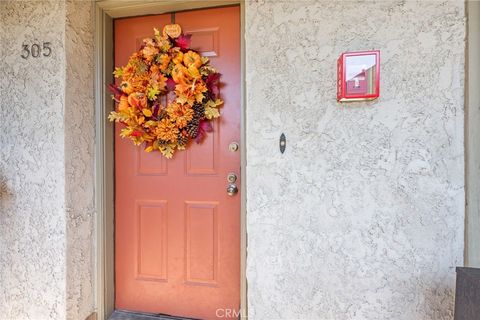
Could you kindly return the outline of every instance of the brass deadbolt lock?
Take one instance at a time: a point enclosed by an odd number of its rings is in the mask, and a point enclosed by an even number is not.
[[[230,183],[235,183],[237,179],[237,177],[235,173],[231,172],[227,175],[227,181]]]
[[[236,142],[231,142],[229,145],[229,151],[234,152],[236,152],[239,148],[239,144]]]

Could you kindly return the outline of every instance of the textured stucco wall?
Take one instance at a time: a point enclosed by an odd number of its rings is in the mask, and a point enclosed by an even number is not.
[[[2,183],[0,198],[0,319],[83,319],[93,311],[93,226],[92,222],[93,204],[93,67],[92,7],[89,1],[2,1],[0,3],[1,30],[0,89],[0,179]],[[51,42],[52,53],[50,57],[29,58],[25,60],[20,57],[22,45],[34,42]]]
[[[66,253],[67,257],[67,319],[84,319],[91,314],[94,308],[94,289],[93,284],[95,269],[94,251],[93,247],[94,231],[94,130],[95,123],[94,114],[94,59],[93,42],[94,22],[93,17],[94,7],[91,1],[82,1],[66,0],[65,50],[66,62],[65,115],[64,119],[65,131],[65,198],[67,221]]]
[[[246,2],[247,111],[248,255],[247,267],[249,314],[252,319],[452,319],[454,267],[462,264],[464,199],[463,180],[463,106],[464,10],[462,1],[356,1],[258,1]],[[92,7],[89,1],[4,1],[0,1],[1,30],[0,98],[0,319],[83,319],[93,310],[93,112]],[[382,92],[379,101],[338,105],[335,100],[335,62],[340,52],[374,48],[382,50]],[[19,57],[22,44],[34,39],[53,42],[54,54],[48,59],[24,60]],[[283,131],[288,139],[286,154],[278,154],[278,137]]]
[[[463,263],[464,180],[463,169],[463,98],[465,15],[463,1],[252,1],[246,3],[247,115],[247,198],[248,259],[247,266],[249,316],[254,319],[406,319],[453,319],[454,267]],[[342,51],[381,49],[381,98],[374,102],[339,104],[335,101],[336,59]],[[278,152],[278,139],[282,131],[287,135],[287,148],[284,156]]]
[[[65,317],[65,271],[66,221],[64,195],[65,184],[64,133],[64,96],[65,80],[64,27],[65,3],[53,0],[41,2],[0,1],[0,10],[2,29],[2,58],[0,62],[1,77],[0,144],[0,173],[7,183],[0,204],[0,315],[7,319],[60,319]],[[28,43],[35,40],[52,42],[52,57],[23,60],[20,56],[23,42]]]

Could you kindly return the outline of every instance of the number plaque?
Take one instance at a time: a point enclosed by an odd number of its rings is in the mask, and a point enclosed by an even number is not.
[[[49,42],[44,42],[40,45],[41,44],[34,42],[36,43],[30,44],[23,44],[22,47],[21,55],[20,55],[23,59],[27,59],[31,57],[34,58],[44,57],[48,57],[52,54],[51,43]]]

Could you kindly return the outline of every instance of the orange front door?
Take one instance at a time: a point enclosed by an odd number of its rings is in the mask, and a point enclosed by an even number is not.
[[[158,152],[147,153],[141,148],[118,136],[120,127],[116,126],[115,155],[116,188],[115,213],[115,288],[117,309],[205,319],[214,319],[226,313],[223,308],[231,314],[240,307],[240,193],[230,197],[226,191],[228,185],[227,176],[231,172],[239,176],[236,184],[240,189],[240,151],[229,151],[229,143],[240,141],[240,30],[239,7],[226,7],[177,13],[175,19],[185,32],[192,34],[192,47],[211,59],[211,64],[222,74],[220,92],[221,97],[225,102],[221,110],[221,118],[214,120],[214,131],[199,145],[193,144],[185,151],[178,151],[173,159],[167,160]],[[130,54],[138,49],[143,38],[152,36],[154,27],[161,29],[171,18],[170,14],[115,20],[115,66],[125,65]]]

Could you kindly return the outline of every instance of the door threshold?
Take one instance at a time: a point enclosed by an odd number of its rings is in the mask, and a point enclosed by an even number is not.
[[[199,320],[199,319],[179,317],[163,314],[155,314],[135,312],[132,312],[120,310],[115,310],[112,314],[107,320]]]

